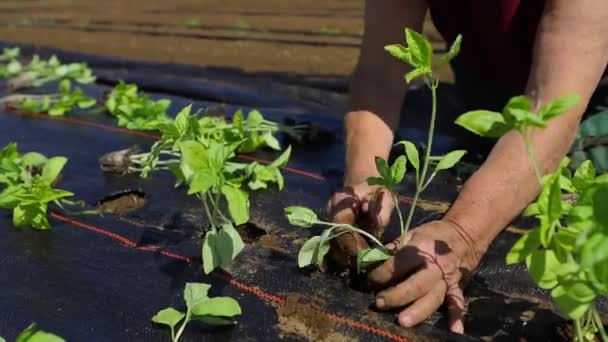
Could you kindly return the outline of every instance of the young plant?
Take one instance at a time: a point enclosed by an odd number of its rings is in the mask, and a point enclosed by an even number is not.
[[[212,285],[202,283],[187,283],[185,287],[183,297],[186,304],[186,311],[185,313],[171,307],[161,310],[151,319],[155,323],[168,326],[171,332],[171,338],[172,342],[177,342],[183,334],[188,323],[192,321],[200,321],[209,325],[235,325],[236,323],[233,318],[241,314],[241,308],[238,302],[230,297],[209,297],[208,292]]]
[[[96,104],[96,100],[92,98],[87,97],[79,87],[72,88],[70,80],[64,79],[59,84],[58,93],[41,95],[32,95],[18,94],[10,95],[0,99],[0,103],[3,107],[12,108],[25,112],[34,114],[47,113],[51,116],[62,116],[78,108],[83,109],[90,108]]]
[[[544,128],[550,120],[566,112],[575,106],[578,101],[578,95],[567,95],[553,100],[543,106],[535,113],[529,99],[524,96],[515,97],[510,100],[501,113],[481,110],[465,113],[455,122],[478,135],[496,138],[513,129],[522,135],[530,161],[541,186],[541,191],[536,201],[528,206],[523,215],[538,218],[539,225],[530,230],[517,241],[506,256],[507,265],[524,262],[534,282],[540,287],[549,291],[557,306],[574,322],[575,342],[596,341],[598,337],[607,342],[608,338],[596,306],[597,297],[608,295],[608,219],[604,205],[608,199],[608,178],[605,174],[598,177],[591,161],[584,161],[572,175],[569,169],[570,160],[566,157],[555,172],[542,176],[536,161],[530,136],[533,128]]]
[[[68,159],[60,156],[48,158],[37,152],[30,152],[22,155],[18,152],[16,143],[10,143],[0,151],[0,184],[4,185],[4,189],[0,193],[0,208],[13,210],[13,224],[17,227],[29,226],[35,229],[51,229],[47,216],[47,210],[49,203],[53,203],[62,208],[66,206],[74,207],[80,205],[80,203],[68,200],[67,197],[72,197],[73,193],[68,191],[54,188],[62,170]]]
[[[464,155],[467,151],[461,150],[453,151],[443,156],[432,156],[432,149],[437,109],[437,90],[439,83],[433,72],[433,51],[429,40],[421,34],[406,28],[405,33],[406,47],[398,44],[386,46],[385,50],[398,59],[411,66],[412,70],[405,75],[405,80],[409,83],[419,78],[423,80],[432,93],[432,106],[426,146],[421,166],[419,152],[414,143],[407,141],[402,141],[398,143],[404,146],[405,155],[399,156],[390,167],[388,162],[380,157],[376,157],[375,162],[378,175],[367,179],[368,185],[377,186],[376,197],[385,192],[390,195],[398,215],[402,240],[401,245],[406,243],[407,235],[420,195],[431,183],[438,172],[452,168]],[[300,255],[307,255],[312,249],[314,257],[311,262],[301,264],[305,266],[312,263],[318,264],[330,246],[326,241],[348,231],[362,232],[354,227],[321,222],[316,222],[330,227],[320,236],[313,237],[302,248]],[[416,191],[407,216],[404,220],[399,204],[397,188],[404,178],[408,161],[415,168],[416,176]],[[357,269],[360,270],[374,265],[381,261],[388,259],[390,255],[375,237],[372,241],[376,246],[361,250],[357,257]],[[462,37],[459,35],[445,55],[440,58],[440,65],[446,64],[459,53]],[[303,213],[304,208],[289,207],[289,211]],[[338,230],[338,234],[330,235],[333,230]],[[431,173],[431,162],[435,165]],[[370,234],[363,234],[369,239]],[[320,254],[321,259],[316,259]],[[294,223],[300,222],[295,219]]]
[[[65,340],[57,335],[40,330],[37,330],[35,323],[32,323],[16,337],[15,342],[65,342]],[[0,342],[7,342],[4,338],[0,337]]]
[[[162,133],[160,140],[153,144],[149,152],[137,153],[127,150],[111,153],[101,158],[102,169],[122,173],[139,172],[142,177],[147,177],[152,171],[167,170],[173,173],[177,179],[176,186],[184,185],[188,190],[188,195],[196,196],[200,200],[210,226],[204,238],[202,250],[204,271],[208,273],[216,268],[228,265],[243,249],[244,244],[235,227],[246,223],[249,219],[249,193],[244,189],[246,185],[251,190],[267,188],[269,184],[275,183],[281,191],[285,182],[279,169],[285,166],[289,158],[291,149],[287,149],[273,162],[267,165],[256,163],[241,163],[234,160],[238,151],[267,146],[280,150],[279,142],[272,134],[271,124],[262,118],[261,112],[253,111],[246,120],[238,111],[231,123],[222,118],[199,117],[198,113],[191,113],[191,106],[187,106],[171,121],[154,121],[150,125]],[[224,207],[228,209],[225,214]]]
[[[4,48],[2,54],[0,54],[0,78],[4,79],[12,77],[20,73],[23,67],[19,61],[20,53],[20,49],[17,47],[13,48]]]
[[[12,91],[25,88],[35,87],[39,87],[49,82],[67,79],[83,84],[93,83],[96,80],[90,68],[84,63],[76,63],[62,64],[56,56],[52,56],[49,60],[42,60],[35,54],[31,61],[28,65],[22,67],[18,74],[8,81],[8,88]]]
[[[167,110],[172,102],[167,99],[154,100],[139,91],[136,84],[127,84],[122,81],[113,88],[109,94],[105,103],[105,107],[111,115],[118,118],[118,125],[129,129],[146,130],[154,130],[155,128],[151,122],[170,122],[170,118],[167,114]]]

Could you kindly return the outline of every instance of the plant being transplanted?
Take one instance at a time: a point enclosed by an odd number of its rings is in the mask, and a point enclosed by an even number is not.
[[[204,272],[209,273],[215,268],[228,265],[240,252],[245,245],[235,227],[247,223],[249,219],[249,195],[245,188],[252,190],[264,189],[274,183],[281,191],[285,182],[279,169],[285,166],[290,156],[291,148],[287,148],[275,161],[265,166],[257,162],[245,163],[235,161],[237,151],[251,151],[264,146],[280,150],[280,144],[274,136],[270,123],[257,111],[252,111],[246,119],[241,111],[235,114],[231,122],[215,117],[200,117],[198,113],[191,113],[191,106],[187,106],[176,116],[175,120],[151,122],[151,126],[163,134],[147,153],[136,153],[131,149],[111,153],[102,157],[100,161],[103,170],[118,173],[139,173],[141,177],[147,177],[152,171],[167,170],[173,173],[177,180],[176,186],[184,185],[188,190],[188,195],[196,196],[200,200],[210,226],[204,238],[202,251]]]
[[[432,156],[432,148],[437,108],[437,89],[439,82],[433,72],[433,51],[429,40],[421,34],[406,28],[405,33],[406,47],[398,44],[386,46],[385,50],[412,68],[405,76],[405,80],[409,83],[417,79],[422,79],[430,90],[432,95],[432,105],[429,128],[424,156],[421,163],[418,150],[415,144],[409,141],[402,141],[397,144],[404,146],[404,155],[399,156],[391,165],[380,156],[375,159],[378,176],[368,178],[368,184],[378,188],[374,196],[379,196],[385,193],[389,194],[394,203],[399,219],[402,239],[401,245],[407,243],[408,232],[420,195],[431,183],[439,171],[450,169],[463,157],[466,151],[462,150],[453,151],[442,156]],[[309,227],[314,224],[320,224],[328,227],[320,236],[316,236],[307,241],[300,251],[299,262],[300,268],[313,264],[320,265],[325,255],[329,250],[329,241],[349,231],[362,234],[374,243],[373,247],[361,250],[357,257],[357,270],[365,269],[389,258],[391,254],[386,250],[381,242],[369,234],[349,225],[337,224],[319,221],[310,209],[299,207],[288,207],[286,211],[287,217],[292,224],[304,227]],[[413,201],[407,216],[404,220],[399,204],[396,188],[403,181],[408,161],[415,170],[416,178],[416,190]],[[462,38],[459,34],[447,53],[440,58],[440,65],[446,64],[459,53]],[[300,219],[296,218],[309,218],[313,221]],[[431,164],[435,165],[431,173]]]
[[[211,285],[200,283],[187,283],[185,287],[183,297],[186,304],[186,311],[185,313],[171,307],[161,310],[152,318],[152,322],[168,326],[171,332],[171,340],[175,342],[179,341],[188,323],[192,321],[200,321],[209,325],[236,325],[234,317],[242,314],[239,303],[231,297],[209,297],[208,294]]]
[[[13,91],[24,88],[37,87],[41,86],[49,82],[67,79],[83,84],[93,83],[95,79],[91,69],[84,63],[76,63],[62,64],[56,56],[52,56],[49,60],[41,60],[38,55],[34,55],[32,59],[28,65],[22,66],[18,73],[8,81],[8,88]]]
[[[59,84],[58,93],[39,95],[15,94],[0,98],[0,103],[3,107],[16,109],[24,112],[37,114],[46,113],[51,116],[62,116],[78,108],[83,109],[90,108],[96,104],[96,100],[86,96],[80,87],[72,87],[70,80],[64,79]]]
[[[501,113],[483,110],[468,112],[459,117],[455,123],[481,136],[496,138],[512,130],[519,132],[523,138],[529,158],[542,189],[536,201],[528,206],[523,215],[538,218],[538,225],[522,236],[511,249],[506,258],[507,265],[524,262],[535,283],[540,287],[549,291],[557,305],[574,323],[575,333],[574,340],[578,342],[602,340],[608,342],[608,338],[596,307],[597,297],[608,295],[608,217],[605,205],[608,201],[608,175],[597,176],[591,161],[584,161],[572,175],[568,167],[571,160],[565,158],[555,172],[542,176],[535,158],[531,137],[533,128],[544,128],[550,120],[572,109],[580,99],[577,95],[565,95],[545,104],[535,113],[531,102],[526,96],[518,96],[511,99]]]
[[[51,229],[47,216],[47,210],[49,203],[53,203],[62,208],[66,206],[75,207],[81,206],[83,204],[66,199],[74,195],[70,191],[53,188],[68,158],[59,156],[48,158],[37,152],[32,152],[20,154],[15,143],[9,143],[0,152],[0,184],[5,186],[0,193],[0,208],[13,210],[13,224],[17,227],[29,226],[35,229]]]
[[[110,114],[118,119],[118,125],[129,129],[144,130],[155,130],[155,125],[151,122],[170,122],[171,120],[167,113],[171,101],[167,99],[154,100],[143,93],[139,92],[136,84],[128,84],[122,81],[113,88],[109,94],[105,103],[106,108]]]
[[[16,337],[15,342],[65,342],[65,340],[57,335],[40,330],[37,329],[35,323],[32,323]],[[7,342],[4,338],[0,337],[0,342]]]

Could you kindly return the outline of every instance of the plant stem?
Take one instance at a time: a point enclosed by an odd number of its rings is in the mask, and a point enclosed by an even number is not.
[[[395,193],[391,192],[391,193],[395,208],[397,212],[400,223],[400,231],[402,235],[405,233],[405,228],[404,221],[401,209],[399,203],[398,197]]]
[[[542,186],[542,176],[539,170],[530,137],[530,132],[531,131],[528,130],[524,131],[520,131],[520,134],[523,136],[526,147],[527,153],[534,170],[535,174],[540,185]]]
[[[327,222],[321,221],[319,221],[316,223],[332,227],[341,228],[345,228],[352,231],[360,234],[365,236],[379,246],[383,248],[383,243],[381,242],[375,237],[371,234],[365,231],[347,224],[338,224]]]
[[[415,209],[421,192],[422,192],[431,158],[431,152],[436,118],[437,104],[437,84],[435,80],[432,80],[426,85],[430,88],[432,97],[432,105],[431,116],[428,133],[424,161],[421,175],[416,184],[416,192],[410,207],[406,221],[404,230],[405,234],[409,230]]]
[[[596,308],[594,306],[592,309],[593,318],[596,326],[599,331],[601,337],[603,342],[607,342],[608,340],[608,336],[605,331],[603,323]]]
[[[200,197],[204,207],[206,214],[213,229],[215,229],[216,228],[214,220],[209,209],[209,207],[206,199],[206,195],[205,193],[201,193]]]
[[[191,313],[190,309],[188,309],[185,317],[182,324],[177,332],[177,333],[173,338],[173,342],[178,342],[185,329],[186,326],[190,319]]]
[[[583,336],[581,328],[580,319],[576,319],[578,320],[574,320],[575,329],[576,335],[576,341],[579,342],[583,342]]]
[[[209,198],[213,207],[214,207],[216,211],[219,215],[226,223],[230,223],[232,221],[229,219],[223,214],[218,205],[220,193],[219,192],[214,200],[213,196],[209,195]]]

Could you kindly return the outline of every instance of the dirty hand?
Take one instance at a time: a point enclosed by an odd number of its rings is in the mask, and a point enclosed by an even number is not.
[[[463,320],[465,309],[463,293],[463,287],[473,269],[477,266],[479,259],[474,240],[460,225],[448,220],[441,220],[424,224],[409,232],[404,247],[398,248],[399,239],[387,245],[388,249],[399,248],[395,255],[370,273],[368,279],[371,285],[383,290],[376,295],[376,307],[381,310],[389,310],[406,306],[398,315],[398,323],[405,327],[411,327],[428,318],[445,302],[447,306],[448,324],[450,332],[463,333],[464,329]]]
[[[367,231],[376,237],[381,238],[385,228],[390,220],[391,213],[394,207],[390,194],[382,190],[378,192],[378,186],[370,186],[365,182],[353,186],[349,186],[334,194],[329,201],[327,210],[331,221],[335,223],[350,224]],[[356,267],[356,255],[359,250],[368,247],[367,242],[360,234],[348,232],[332,240],[332,244],[329,256],[342,267]]]

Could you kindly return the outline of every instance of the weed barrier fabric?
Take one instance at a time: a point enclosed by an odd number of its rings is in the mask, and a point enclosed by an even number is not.
[[[503,232],[495,242],[474,275],[466,292],[469,309],[466,320],[467,336],[447,335],[445,317],[441,311],[415,329],[404,329],[395,325],[395,313],[378,313],[370,309],[373,294],[356,290],[341,276],[297,269],[296,255],[309,232],[287,225],[282,209],[289,205],[305,205],[321,212],[330,193],[339,184],[342,155],[338,102],[299,96],[303,93],[340,95],[304,82],[300,87],[294,78],[247,75],[236,71],[212,72],[203,68],[151,64],[72,54],[67,56],[52,50],[61,58],[86,61],[104,76],[102,82],[84,87],[88,95],[99,97],[120,79],[135,80],[154,96],[172,99],[171,113],[191,102],[195,107],[225,105],[228,113],[238,108],[258,108],[272,120],[294,119],[311,122],[328,129],[336,139],[306,146],[295,145],[288,169],[284,170],[286,189],[281,192],[271,190],[251,193],[251,225],[247,226],[246,248],[226,270],[203,275],[200,263],[200,238],[206,225],[198,202],[173,187],[173,178],[168,174],[159,172],[146,179],[102,174],[97,159],[105,153],[137,145],[145,149],[154,142],[154,134],[117,129],[111,118],[103,114],[80,113],[64,118],[25,115],[7,111],[1,112],[0,144],[17,141],[21,151],[38,151],[46,155],[63,155],[69,158],[60,186],[75,193],[77,198],[92,204],[112,193],[133,188],[145,193],[146,206],[122,216],[66,216],[58,212],[51,212],[52,231],[13,228],[9,212],[1,212],[0,221],[5,228],[0,233],[0,264],[5,275],[0,280],[4,295],[0,297],[0,335],[11,339],[32,321],[70,341],[147,341],[168,340],[169,332],[149,321],[158,310],[170,306],[184,308],[181,296],[185,282],[206,282],[212,284],[212,295],[230,295],[241,303],[243,314],[234,328],[215,328],[193,324],[186,330],[184,341],[308,341],[435,341],[516,340],[522,337],[532,340],[560,340],[559,327],[565,322],[554,310],[546,294],[535,287],[521,266],[504,266],[504,255],[522,231],[513,229]],[[427,200],[445,203],[456,196],[456,183],[445,180],[431,190]],[[423,222],[441,215],[437,205],[418,210],[413,222]],[[275,153],[263,151],[243,158],[274,159]],[[275,89],[281,89],[281,85],[291,88],[276,101]],[[404,188],[404,207],[411,189]],[[447,148],[452,138],[446,135],[443,139]],[[231,92],[218,92],[229,87]]]

